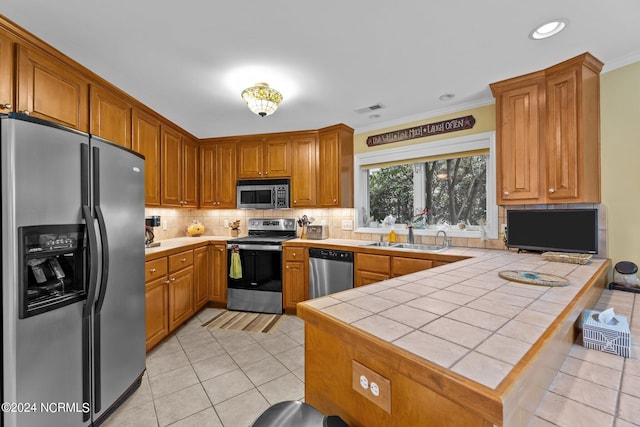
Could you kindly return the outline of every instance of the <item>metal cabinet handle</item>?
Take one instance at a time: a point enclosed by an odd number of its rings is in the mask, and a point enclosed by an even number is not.
[[[186,262],[186,258],[182,258],[181,261],[181,262],[185,263],[183,262]]]
[[[333,199],[333,203],[337,203],[337,199]]]
[[[506,190],[503,194],[505,195],[503,196],[509,196],[510,193],[507,191]]]
[[[12,108],[12,104],[8,103],[4,103],[6,104],[2,104],[1,107],[3,109],[10,110]]]
[[[22,111],[21,112],[21,113],[26,115],[30,115],[30,111],[28,110],[24,110]]]
[[[157,270],[155,268],[151,268],[153,269],[150,269],[150,273],[155,273]]]
[[[294,253],[293,251],[292,256],[295,257],[296,255],[295,251]]]
[[[171,282],[175,282],[176,280],[176,278],[171,278],[170,280]]]
[[[170,280],[166,280],[165,283],[165,284],[169,284],[170,282]]]
[[[547,191],[550,193],[554,193],[555,191],[555,189],[551,188]]]

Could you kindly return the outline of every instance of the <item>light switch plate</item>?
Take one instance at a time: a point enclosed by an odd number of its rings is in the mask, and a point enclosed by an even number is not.
[[[351,220],[342,220],[341,229],[344,230],[353,230],[353,221]]]

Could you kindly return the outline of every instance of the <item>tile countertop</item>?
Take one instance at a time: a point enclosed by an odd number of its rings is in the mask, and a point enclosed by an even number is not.
[[[184,250],[192,249],[192,248],[205,245],[209,243],[223,243],[231,237],[226,236],[222,236],[204,235],[206,236],[192,237],[181,237],[162,240],[159,246],[149,248],[145,248],[145,255],[147,260],[167,255]]]
[[[348,324],[486,386],[495,389],[517,363],[602,265],[607,260],[594,258],[588,266],[546,261],[536,254],[516,254],[504,251],[451,249],[445,253],[474,257],[465,260],[311,300],[303,303]],[[499,277],[498,272],[504,270],[526,270],[558,275],[568,278],[572,283],[566,287],[551,287],[527,285],[508,281]]]
[[[504,251],[462,248],[450,248],[445,254],[467,256],[468,259],[304,302],[309,308],[353,327],[494,390],[504,390],[508,382],[501,384],[512,371],[517,372],[518,364],[579,294],[587,283],[609,260],[593,258],[587,266],[546,261],[536,254],[518,254]],[[573,427],[575,420],[566,412],[586,414],[604,422],[592,425],[605,426],[621,426],[640,425],[640,364],[639,355],[640,327],[632,321],[632,313],[640,317],[640,298],[635,307],[629,308],[628,301],[633,307],[634,293],[604,290],[600,300],[600,306],[608,306],[606,296],[621,294],[616,301],[627,304],[613,304],[617,312],[627,315],[632,325],[632,357],[628,359],[575,345],[567,359],[574,359],[568,369],[581,372],[587,379],[582,381],[580,391],[571,388],[572,382],[563,377],[576,378],[578,374],[563,374],[561,369],[532,420],[530,426],[548,426],[553,425]],[[619,383],[608,395],[620,396],[620,410],[616,409],[617,397],[606,414],[597,404],[587,403],[587,410],[582,410],[583,401],[597,401],[600,392],[596,375],[605,375],[591,362],[594,358],[606,366],[614,365],[612,375],[621,378],[629,370],[626,388]],[[507,281],[497,276],[501,270],[525,270],[558,275],[570,279],[570,285],[565,287],[534,286]],[[582,400],[574,401],[574,395],[579,395]],[[595,396],[589,398],[592,388]]]

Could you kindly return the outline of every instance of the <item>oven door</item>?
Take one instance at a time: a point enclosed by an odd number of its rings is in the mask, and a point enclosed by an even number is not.
[[[282,245],[239,244],[228,244],[228,289],[244,289],[277,292],[282,292]],[[234,246],[237,246],[238,256],[234,262]],[[237,268],[237,258],[239,257],[240,269]],[[232,271],[232,265],[236,261],[235,271]]]

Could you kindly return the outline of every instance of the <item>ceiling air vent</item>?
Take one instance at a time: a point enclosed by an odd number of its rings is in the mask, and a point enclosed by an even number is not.
[[[354,110],[356,113],[363,114],[378,110],[386,107],[379,103],[374,105],[358,108]]]

